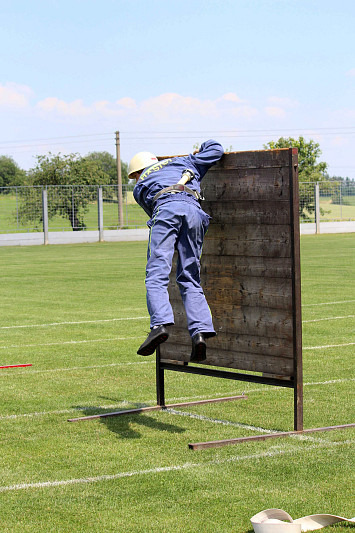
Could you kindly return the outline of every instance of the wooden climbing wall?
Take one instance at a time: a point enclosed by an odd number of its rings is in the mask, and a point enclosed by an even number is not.
[[[297,149],[290,148],[278,150],[226,153],[218,164],[211,168],[203,179],[202,188],[205,198],[202,207],[212,218],[205,240],[201,264],[201,283],[212,313],[217,336],[208,340],[207,360],[197,366],[215,366],[268,375],[291,381],[300,394],[302,385],[301,318],[298,196]],[[169,293],[175,316],[175,326],[170,329],[170,339],[159,348],[162,361],[189,362],[191,351],[191,340],[187,331],[186,318],[179,291],[175,279],[176,271],[174,266],[171,275]]]

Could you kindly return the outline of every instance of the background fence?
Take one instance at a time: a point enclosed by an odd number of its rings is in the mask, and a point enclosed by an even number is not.
[[[120,222],[120,208],[118,200],[118,185],[105,185],[100,187],[94,186],[57,186],[35,187],[10,187],[0,188],[0,233],[31,232],[42,232],[44,228],[44,221],[48,220],[48,231],[71,231],[98,230],[101,221],[101,229],[129,229],[146,227],[147,215],[135,202],[133,196],[133,185],[122,185],[123,200],[122,211],[123,226]]]
[[[118,200],[118,185],[104,185],[99,188],[95,186],[57,186],[35,187],[10,187],[0,188],[0,233],[5,234],[11,233],[42,232],[47,223],[47,231],[71,231],[146,228],[147,215],[135,202],[133,196],[133,185],[122,185],[122,192],[123,199],[122,214],[123,226],[120,222],[120,208]],[[316,183],[310,182],[300,183],[300,221],[314,223],[338,221],[355,221],[355,182],[346,183],[329,181]]]

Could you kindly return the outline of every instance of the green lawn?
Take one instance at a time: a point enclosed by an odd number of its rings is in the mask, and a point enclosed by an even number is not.
[[[0,370],[0,533],[78,532],[187,533],[205,532],[242,533],[251,531],[250,517],[263,509],[274,507],[286,509],[294,518],[314,513],[329,513],[350,517],[354,515],[352,485],[354,466],[354,432],[350,429],[199,451],[188,450],[187,443],[258,434],[261,430],[292,430],[293,396],[291,390],[167,372],[166,385],[167,402],[248,393],[248,400],[190,407],[183,409],[68,424],[68,418],[155,403],[155,366],[153,357],[141,358],[135,352],[150,328],[144,299],[145,242],[55,246],[0,247],[1,286],[0,364],[33,363],[33,367]],[[303,318],[305,428],[354,422],[354,259],[355,237],[351,234],[301,237]],[[327,528],[347,531],[350,527],[344,524]]]

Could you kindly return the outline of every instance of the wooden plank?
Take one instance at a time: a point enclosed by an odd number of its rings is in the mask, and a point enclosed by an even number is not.
[[[280,225],[290,224],[291,216],[289,202],[285,200],[277,201],[244,200],[242,201],[236,200],[232,201],[204,201],[202,205],[204,211],[212,217],[213,223],[222,224],[221,223],[242,225],[249,224],[269,224],[273,225],[282,224]]]
[[[223,332],[219,331],[216,337],[208,339],[208,347],[215,351],[219,349],[226,351],[235,351],[249,353],[256,353],[264,356],[271,355],[277,357],[293,358],[293,350],[292,339],[282,339],[249,335],[238,335],[233,332]],[[169,329],[170,336],[168,342],[172,344],[178,344],[188,348],[191,352],[191,339],[184,328],[174,326]]]
[[[221,171],[217,168],[208,171],[202,183],[202,191],[206,201],[210,201],[223,200],[223,202],[232,202],[236,200],[249,200],[280,201],[289,199],[288,168],[272,169],[251,169],[237,170],[233,169]]]
[[[289,163],[288,158],[288,148],[282,149],[252,151],[236,152],[229,152],[222,157],[222,158],[209,172],[214,169],[243,168],[268,168],[288,166]],[[188,154],[179,154],[181,155],[159,156],[157,157],[159,161],[165,159],[176,157],[186,156]]]
[[[292,314],[286,311],[277,309],[269,309],[258,307],[235,307],[227,305],[223,302],[219,305],[212,301],[209,302],[216,330],[221,331],[232,332],[238,334],[276,338],[292,339]],[[176,302],[174,306],[175,324],[179,327],[186,328],[186,315],[180,302]]]
[[[217,273],[208,273],[203,279],[202,285],[208,302],[218,305],[219,304],[234,306],[244,306],[261,307],[277,309],[292,310],[292,289],[291,280],[275,280],[272,278],[256,278],[234,279],[222,276],[219,279]],[[181,298],[179,289],[176,283],[171,283],[169,289],[170,299],[171,303],[175,302],[179,302]]]
[[[290,377],[293,376],[294,368],[293,358],[266,356],[262,354],[224,350],[219,347],[215,348],[212,345],[212,339],[208,339],[207,359],[198,365],[208,365],[236,369],[246,371],[258,372]],[[178,346],[172,343],[170,340],[161,345],[161,356],[163,359],[174,360],[189,362],[191,354],[191,346],[179,344]]]
[[[289,167],[289,161],[288,154],[289,148],[284,149],[252,151],[236,152],[231,152],[223,156],[219,163],[211,168],[209,172],[212,170],[220,169],[239,168],[245,168],[249,169],[253,168],[262,169],[260,168]]]
[[[224,276],[237,279],[242,276],[254,277],[291,279],[292,275],[292,267],[291,258],[285,258],[245,256],[232,256],[210,255],[204,248],[201,260],[201,279],[204,280],[206,275],[215,271],[219,272]],[[176,264],[176,257],[173,263]]]
[[[235,226],[230,226],[226,224],[216,224],[212,223],[206,236],[204,244],[204,252],[209,255],[222,255],[268,257],[291,257],[291,242],[290,227],[286,225],[279,225],[275,226],[269,225],[253,226],[255,225]]]

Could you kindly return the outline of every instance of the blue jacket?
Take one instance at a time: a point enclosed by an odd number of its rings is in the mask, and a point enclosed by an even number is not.
[[[177,184],[181,177],[184,170],[189,169],[193,170],[195,174],[195,178],[186,184],[191,189],[200,192],[200,183],[209,168],[214,164],[219,161],[224,153],[223,147],[217,142],[213,140],[208,140],[202,144],[198,153],[194,155],[176,157],[162,160],[144,169],[134,189],[133,194],[136,201],[151,218],[154,209],[153,200],[154,196],[161,190],[169,186]],[[159,198],[158,203],[160,203],[169,196],[169,200],[174,200],[178,196],[181,200],[183,195],[190,200],[197,203],[193,196],[183,193],[177,195],[163,195]]]

